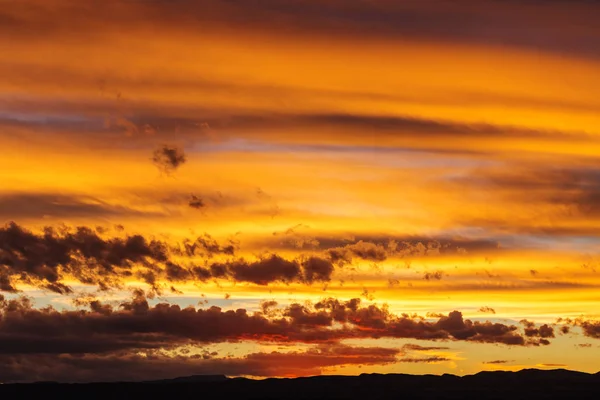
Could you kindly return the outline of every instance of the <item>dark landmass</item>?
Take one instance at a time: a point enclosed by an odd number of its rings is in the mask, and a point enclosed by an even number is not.
[[[274,399],[359,399],[363,400],[378,399],[461,399],[465,398],[484,399],[600,399],[600,373],[590,374],[561,369],[549,370],[526,369],[518,372],[484,372],[462,377],[446,374],[442,375],[368,374],[357,376],[320,376],[303,378],[254,380],[241,378],[230,378],[220,375],[186,377],[156,381],[136,382],[72,384],[45,382],[26,384],[10,384],[0,385],[0,398],[15,399],[54,398],[59,399],[70,398],[145,399]]]

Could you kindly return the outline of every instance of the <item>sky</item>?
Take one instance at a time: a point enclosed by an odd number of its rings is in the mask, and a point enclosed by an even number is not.
[[[600,123],[600,2],[579,0],[436,1],[348,0],[108,0],[0,0],[0,219],[0,382],[148,380],[200,374],[221,374],[254,378],[368,373],[471,374],[481,371],[562,368],[596,373],[600,368]]]

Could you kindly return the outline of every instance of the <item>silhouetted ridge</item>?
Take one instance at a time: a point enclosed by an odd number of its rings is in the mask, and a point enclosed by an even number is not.
[[[590,374],[562,369],[552,370],[527,369],[517,372],[496,371],[479,373],[462,377],[452,375],[362,374],[358,376],[318,376],[312,377],[256,380],[241,378],[229,378],[223,375],[202,375],[143,382],[35,385],[31,384],[16,384],[0,385],[0,398],[35,398],[42,396],[49,398],[81,398],[105,396],[111,400],[130,398],[157,399],[187,397],[241,399],[349,399],[457,399],[472,398],[480,400],[491,399],[593,399],[600,398],[600,373]]]
[[[219,382],[223,382],[229,379],[226,375],[194,375],[193,376],[179,377],[171,379],[156,380],[141,382],[144,383],[196,383]]]

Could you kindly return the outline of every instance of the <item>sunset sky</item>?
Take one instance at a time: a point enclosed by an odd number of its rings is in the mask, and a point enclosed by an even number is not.
[[[258,377],[364,373],[472,374],[480,371],[561,368],[597,373],[600,368],[600,2],[579,0],[261,0],[0,0],[0,324],[0,382],[142,380],[201,374]]]

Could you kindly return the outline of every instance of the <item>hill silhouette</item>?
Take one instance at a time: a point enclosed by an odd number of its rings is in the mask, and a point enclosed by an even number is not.
[[[52,398],[80,398],[105,396],[111,400],[128,398],[161,399],[177,396],[182,398],[271,399],[459,399],[467,398],[480,399],[583,399],[600,398],[600,373],[591,374],[561,369],[549,370],[526,369],[518,372],[506,372],[502,371],[484,372],[461,377],[452,375],[363,374],[359,376],[320,376],[299,378],[254,380],[242,378],[228,378],[222,375],[202,375],[155,381],[106,383],[69,384],[61,383],[8,384],[0,385],[0,397],[9,399]]]

